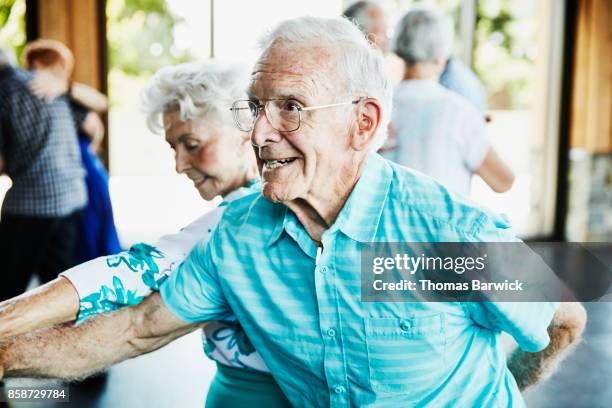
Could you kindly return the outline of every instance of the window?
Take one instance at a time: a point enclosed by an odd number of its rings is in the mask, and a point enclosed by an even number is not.
[[[109,114],[110,138],[111,189],[117,209],[117,222],[127,243],[177,229],[199,215],[207,208],[186,179],[175,174],[172,153],[161,136],[151,134],[139,109],[139,93],[151,74],[161,66],[210,57],[228,59],[251,65],[257,53],[257,39],[264,30],[280,20],[300,15],[336,16],[352,2],[337,0],[315,0],[307,2],[289,2],[281,0],[267,0],[264,4],[247,0],[208,0],[196,2],[185,0],[154,0],[143,2],[132,0],[108,0],[107,7],[110,52],[109,91],[113,108]],[[415,4],[432,5],[453,16],[456,30],[456,56],[472,66],[487,87],[489,108],[493,119],[488,128],[493,145],[514,170],[517,176],[514,188],[505,194],[494,194],[476,177],[473,186],[473,199],[496,211],[506,213],[521,236],[546,235],[552,231],[553,223],[558,135],[558,120],[562,23],[562,3],[551,0],[536,2],[525,0],[379,0],[389,17],[390,32],[407,8]],[[142,225],[152,225],[147,232]]]

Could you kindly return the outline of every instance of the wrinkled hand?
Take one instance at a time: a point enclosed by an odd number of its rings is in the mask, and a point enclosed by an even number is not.
[[[570,345],[580,339],[585,329],[587,320],[587,313],[583,306],[578,302],[566,302],[561,304],[556,313],[551,324],[548,328],[549,335],[551,339],[551,344],[555,346],[559,350],[565,349]]]
[[[534,353],[530,353],[517,349],[510,357],[508,361],[508,367],[514,376],[521,392],[533,385],[550,377],[557,370],[558,366],[569,354],[579,342],[586,327],[587,317],[586,311],[580,303],[563,302],[557,310],[548,328],[550,343],[544,350]]]
[[[50,74],[41,72],[36,74],[34,78],[29,83],[29,87],[32,93],[48,102],[50,102],[56,98],[66,93],[67,93],[69,85],[68,81],[54,76]]]

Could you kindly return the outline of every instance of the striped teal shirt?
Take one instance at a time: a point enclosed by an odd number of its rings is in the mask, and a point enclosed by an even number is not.
[[[361,302],[360,244],[367,242],[404,241],[440,242],[517,241],[503,220],[454,195],[431,178],[392,164],[375,154],[370,154],[359,180],[333,226],[323,234],[321,251],[291,211],[281,204],[272,203],[257,193],[230,203],[207,246],[197,244],[180,269],[161,286],[162,296],[169,309],[178,317],[188,322],[238,319],[291,402],[297,406],[409,406],[430,404],[436,406],[520,406],[524,404],[514,379],[506,366],[506,359],[499,340],[501,330],[510,333],[524,350],[538,351],[548,345],[547,327],[557,306],[552,303],[505,303]]]

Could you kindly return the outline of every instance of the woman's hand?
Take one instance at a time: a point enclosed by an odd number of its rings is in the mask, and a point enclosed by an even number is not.
[[[35,76],[29,83],[29,87],[32,93],[48,102],[49,102],[62,95],[67,93],[69,89],[69,82],[65,80],[44,72],[38,72]]]

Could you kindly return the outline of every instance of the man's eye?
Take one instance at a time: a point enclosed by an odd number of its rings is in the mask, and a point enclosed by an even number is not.
[[[283,110],[289,112],[295,112],[299,111],[301,107],[299,103],[295,101],[291,100],[286,100],[288,101],[285,101],[282,107]]]
[[[185,144],[185,149],[188,151],[192,151],[198,148],[200,146],[197,144]]]

